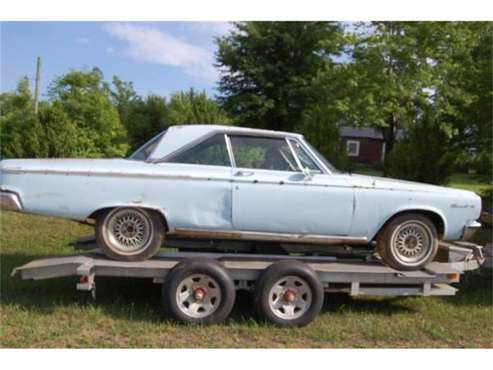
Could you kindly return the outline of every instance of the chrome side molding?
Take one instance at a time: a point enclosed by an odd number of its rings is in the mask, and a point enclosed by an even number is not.
[[[369,244],[369,240],[365,237],[357,237],[309,234],[295,234],[283,233],[261,232],[226,230],[212,230],[177,228],[167,234],[169,235],[190,238],[215,239],[244,240],[253,240],[270,241],[303,243],[326,244],[342,244],[346,243],[351,244]]]

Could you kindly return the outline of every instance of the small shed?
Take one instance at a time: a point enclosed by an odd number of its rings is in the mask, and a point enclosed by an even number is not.
[[[383,162],[385,158],[385,142],[381,132],[373,128],[363,128],[341,127],[340,132],[341,138],[345,144],[347,156],[354,162],[372,165]]]

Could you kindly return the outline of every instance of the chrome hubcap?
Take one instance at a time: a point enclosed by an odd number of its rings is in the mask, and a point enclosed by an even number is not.
[[[111,215],[108,221],[108,235],[111,243],[114,247],[123,252],[134,252],[143,249],[150,241],[152,226],[145,214],[137,210],[129,209],[122,209]]]
[[[273,313],[278,317],[285,320],[291,320],[296,319],[305,314],[311,305],[312,301],[312,292],[307,282],[303,279],[296,276],[286,276],[276,281],[270,290],[269,295],[269,306]]]
[[[178,286],[176,294],[176,301],[179,309],[189,317],[198,318],[203,318],[208,316],[217,310],[221,302],[221,290],[216,280],[209,276],[204,274],[194,274],[184,279]]]
[[[424,224],[418,221],[411,221],[404,223],[394,231],[391,242],[392,244],[392,251],[395,257],[405,264],[409,265],[418,264],[429,256],[432,250],[433,237],[430,229]]]

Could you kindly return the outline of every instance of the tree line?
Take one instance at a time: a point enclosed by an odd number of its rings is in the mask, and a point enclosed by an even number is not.
[[[109,157],[125,155],[158,132],[173,124],[208,123],[229,124],[278,130],[301,132],[335,164],[343,169],[351,168],[339,135],[340,126],[372,127],[382,132],[386,145],[385,172],[391,176],[442,184],[453,170],[473,167],[479,172],[491,177],[492,159],[492,65],[493,27],[491,22],[380,22],[344,24],[339,22],[237,22],[228,34],[217,39],[216,66],[220,72],[217,97],[213,98],[193,89],[173,94],[167,99],[158,95],[138,96],[131,83],[115,77],[107,83],[97,67],[90,71],[71,71],[51,82],[46,100],[41,102],[38,115],[33,114],[31,93],[26,79],[21,80],[16,91],[0,94],[0,136],[2,157]],[[404,132],[403,139],[397,140],[399,132]]]

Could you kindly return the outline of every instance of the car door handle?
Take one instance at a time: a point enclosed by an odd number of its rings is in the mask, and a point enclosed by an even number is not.
[[[254,172],[252,171],[239,171],[235,173],[235,176],[242,177],[246,177],[253,176],[254,174]]]

